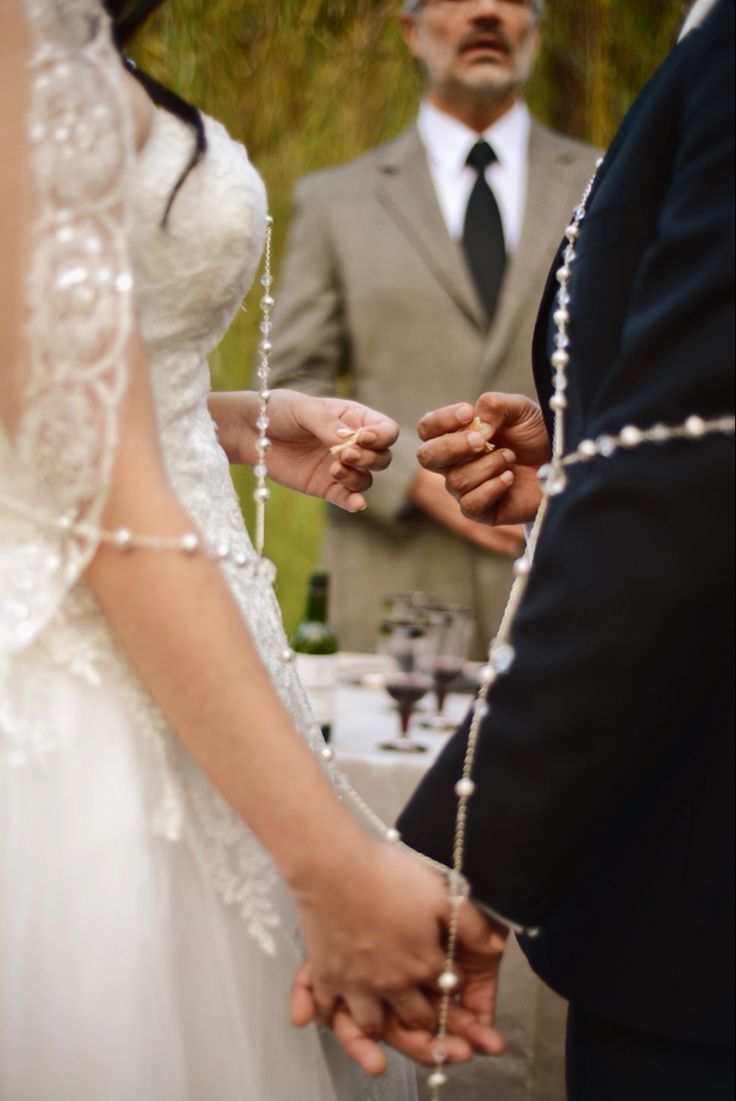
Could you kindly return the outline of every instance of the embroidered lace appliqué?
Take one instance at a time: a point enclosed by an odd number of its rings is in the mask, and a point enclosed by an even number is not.
[[[121,79],[122,70],[110,39],[108,22],[97,0],[26,0],[25,8],[32,37],[30,99],[27,132],[37,211],[31,234],[26,286],[27,319],[19,398],[21,414],[13,442],[0,430],[0,496],[37,509],[39,515],[65,516],[97,526],[106,499],[116,447],[118,407],[128,374],[127,346],[130,330],[132,280],[127,255],[123,186],[132,155],[132,134]],[[24,648],[47,622],[96,549],[91,539],[52,534],[3,508],[0,557],[0,652]]]

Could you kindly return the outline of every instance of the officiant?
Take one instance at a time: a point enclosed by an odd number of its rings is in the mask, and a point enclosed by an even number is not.
[[[336,509],[329,509],[324,559],[333,581],[332,616],[343,649],[373,651],[382,593],[420,589],[474,608],[476,656],[499,618],[522,537],[520,527],[484,528],[464,518],[436,475],[418,469],[415,458],[415,424],[424,411],[490,388],[532,393],[529,348],[538,303],[559,233],[596,160],[593,149],[547,130],[530,117],[522,93],[533,68],[542,17],[541,0],[511,3],[494,0],[405,0],[400,18],[405,41],[421,72],[424,92],[416,123],[394,141],[350,163],[302,180],[295,193],[295,215],[276,293],[272,362],[273,384],[324,396],[340,391],[389,413],[402,426],[392,465],[374,488],[369,511],[345,524]]]

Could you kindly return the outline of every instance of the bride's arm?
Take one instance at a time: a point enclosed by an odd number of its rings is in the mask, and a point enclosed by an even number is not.
[[[425,999],[411,987],[428,981],[442,969],[443,959],[438,940],[448,912],[444,888],[438,876],[390,845],[370,839],[348,815],[278,699],[218,566],[203,555],[135,550],[126,553],[104,545],[86,572],[88,581],[138,671],[185,745],[238,813],[268,848],[295,896],[314,967],[316,998],[325,1012],[340,995],[368,1032],[380,1027],[382,997],[409,1023],[432,1021]],[[130,390],[122,413],[121,438],[104,526],[173,537],[192,530],[191,520],[169,488],[159,455],[146,366],[138,343]]]
[[[372,484],[371,472],[385,469],[391,461],[390,449],[398,435],[398,425],[388,417],[357,402],[345,399],[317,397],[286,389],[272,390],[268,407],[270,448],[267,458],[270,478],[286,486],[329,501],[351,512],[362,510],[366,504],[363,494]],[[257,435],[256,420],[259,413],[258,393],[250,391],[213,392],[209,397],[210,412],[217,425],[218,438],[230,462],[253,465],[258,458],[255,446]]]

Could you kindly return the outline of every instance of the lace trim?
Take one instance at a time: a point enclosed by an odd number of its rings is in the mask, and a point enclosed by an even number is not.
[[[39,214],[31,232],[31,254],[26,283],[27,317],[20,420],[14,444],[3,443],[3,495],[36,507],[41,514],[62,515],[93,529],[98,525],[108,491],[118,436],[117,409],[128,378],[127,349],[131,323],[133,282],[128,263],[124,219],[123,187],[133,154],[132,132],[119,64],[109,36],[108,21],[96,0],[26,0],[25,9],[32,37],[30,103],[27,130]],[[0,648],[17,649],[28,644],[48,620],[95,550],[94,538],[82,530],[53,536],[29,518],[15,515],[3,528],[2,562],[3,585],[0,594]]]

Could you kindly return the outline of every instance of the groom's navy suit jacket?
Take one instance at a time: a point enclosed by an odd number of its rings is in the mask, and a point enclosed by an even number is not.
[[[552,500],[529,586],[514,629],[515,663],[497,683],[480,739],[468,820],[465,868],[475,896],[499,913],[543,932],[524,946],[535,969],[551,986],[589,1012],[648,1031],[714,1042],[733,1041],[733,437],[717,436],[641,447],[570,468],[567,491]],[[573,271],[566,449],[629,424],[641,427],[733,413],[734,168],[733,69],[734,1],[719,0],[704,23],[681,42],[637,99],[604,161],[582,226]],[[462,770],[467,722],[425,778],[398,823],[407,842],[449,864],[456,804],[453,787]],[[532,354],[543,409],[551,396],[549,358],[556,282],[551,274],[541,308]]]

